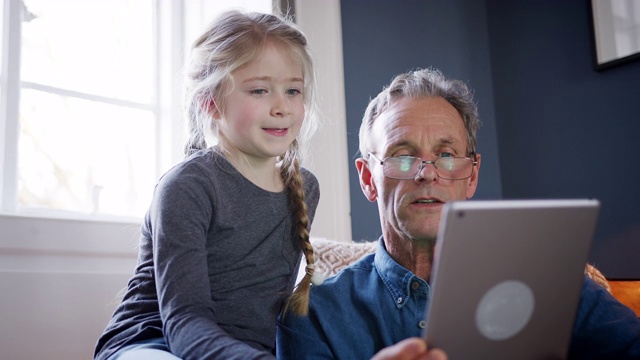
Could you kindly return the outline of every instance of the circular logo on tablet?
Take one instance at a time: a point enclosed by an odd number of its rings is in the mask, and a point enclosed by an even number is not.
[[[525,327],[531,318],[534,308],[534,295],[530,288],[522,282],[513,280],[509,280],[500,283],[494,286],[486,292],[478,304],[475,315],[476,325],[481,334],[492,340],[505,340],[515,335]]]

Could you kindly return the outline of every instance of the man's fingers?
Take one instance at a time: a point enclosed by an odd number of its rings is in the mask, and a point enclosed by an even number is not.
[[[408,360],[419,359],[419,356],[426,355],[426,351],[427,347],[425,342],[419,338],[410,338],[399,342],[396,344],[381,350],[371,360]],[[437,357],[432,360],[440,360]]]
[[[426,359],[429,360],[447,360],[447,356],[445,352],[440,349],[434,349],[429,351]]]

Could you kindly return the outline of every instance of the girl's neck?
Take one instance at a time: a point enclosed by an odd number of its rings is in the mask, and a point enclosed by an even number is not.
[[[234,147],[218,145],[219,150],[232,165],[246,178],[257,186],[265,190],[272,192],[280,192],[284,190],[284,183],[279,169],[276,165],[276,158],[262,158],[247,156]]]

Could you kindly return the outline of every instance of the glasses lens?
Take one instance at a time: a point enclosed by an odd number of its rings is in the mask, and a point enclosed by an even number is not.
[[[400,179],[411,179],[415,177],[418,172],[419,167],[421,163],[420,159],[414,157],[406,156],[400,157],[390,157],[385,160],[383,169],[386,176],[391,178]]]
[[[472,165],[473,161],[469,158],[457,157],[452,157],[446,158],[439,158],[435,161],[435,165],[438,176],[444,179],[449,179],[453,180],[458,179],[464,179],[470,177],[472,173]]]

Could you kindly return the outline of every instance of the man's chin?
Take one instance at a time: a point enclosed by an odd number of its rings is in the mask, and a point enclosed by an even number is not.
[[[437,224],[420,224],[424,226],[417,228],[406,228],[405,233],[411,238],[414,243],[421,243],[429,245],[434,245],[437,237]]]

